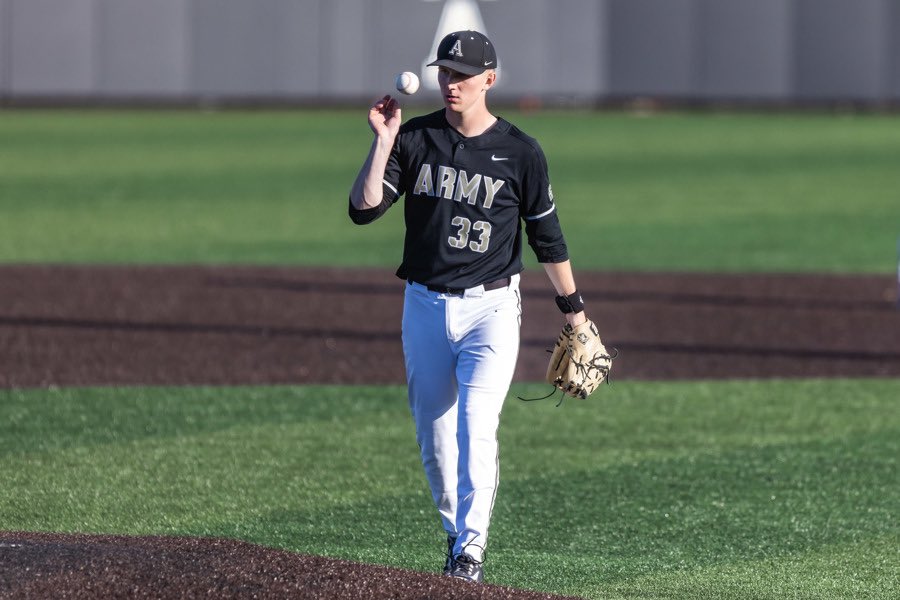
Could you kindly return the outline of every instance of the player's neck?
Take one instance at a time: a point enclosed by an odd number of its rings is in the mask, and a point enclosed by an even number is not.
[[[478,106],[474,106],[468,111],[461,113],[455,112],[449,109],[445,110],[446,119],[450,125],[465,137],[474,137],[480,135],[486,131],[496,123],[497,119],[487,108],[485,104]]]

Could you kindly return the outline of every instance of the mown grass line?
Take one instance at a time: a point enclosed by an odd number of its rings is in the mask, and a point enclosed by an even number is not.
[[[176,111],[16,111],[0,114],[0,262],[151,263],[216,263],[397,266],[403,237],[402,209],[393,209],[376,225],[356,228],[347,217],[347,193],[369,146],[370,132],[361,111],[206,112]],[[900,186],[900,119],[890,115],[837,117],[813,114],[667,114],[645,117],[616,113],[560,112],[521,114],[499,111],[541,141],[549,161],[554,193],[573,259],[579,268],[621,270],[893,272],[900,214],[896,193]],[[529,267],[537,266],[527,247],[524,253]]]

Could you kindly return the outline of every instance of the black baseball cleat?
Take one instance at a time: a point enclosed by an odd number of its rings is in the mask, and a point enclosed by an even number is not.
[[[448,576],[452,573],[455,563],[453,555],[453,550],[456,542],[456,538],[448,536],[447,541],[448,547],[447,551],[445,564],[443,568],[443,575]]]
[[[475,583],[481,583],[483,580],[483,561],[478,561],[466,554],[459,554],[453,560],[454,564],[450,576],[456,578],[463,579]]]

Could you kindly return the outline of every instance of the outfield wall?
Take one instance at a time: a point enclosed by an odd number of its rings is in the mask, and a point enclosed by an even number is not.
[[[646,96],[675,100],[896,103],[900,98],[900,2],[894,0],[195,0],[0,0],[0,97],[5,103],[65,100],[229,101],[255,98],[289,102],[354,101],[390,88],[394,73],[403,70],[419,71],[431,50],[443,12],[449,5],[476,7],[500,54],[502,70],[495,96],[516,100],[531,96],[565,105]],[[426,90],[415,99],[432,101],[437,93]]]

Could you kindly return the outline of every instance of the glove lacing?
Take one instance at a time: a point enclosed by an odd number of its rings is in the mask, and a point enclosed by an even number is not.
[[[588,376],[593,370],[597,370],[602,374],[607,385],[611,385],[610,371],[612,361],[618,357],[619,353],[618,348],[612,348],[612,354],[597,354],[589,361],[575,361],[573,352],[570,347],[566,347],[566,351],[576,368],[576,372],[585,380],[589,378]],[[539,401],[552,397],[558,390],[562,393],[559,401],[555,407],[560,407],[566,396],[566,390],[553,386],[552,391],[545,396],[536,398],[525,398],[517,396],[519,400],[528,402],[533,401]],[[547,350],[546,352],[553,354],[551,350]],[[604,364],[604,361],[609,361],[609,364]],[[586,393],[582,398],[586,398]],[[561,381],[560,377],[557,381]]]

